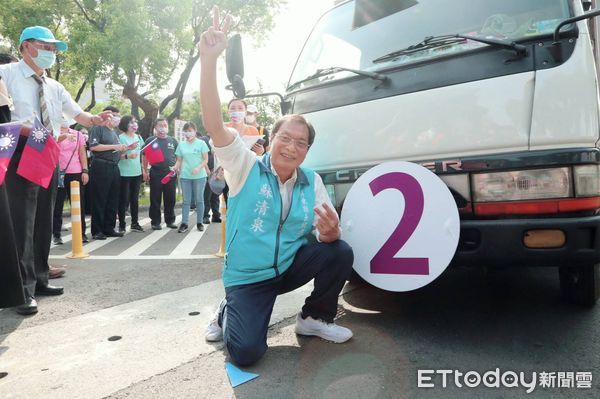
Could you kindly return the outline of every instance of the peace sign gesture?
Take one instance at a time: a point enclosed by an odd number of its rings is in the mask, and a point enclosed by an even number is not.
[[[341,232],[339,226],[340,221],[337,213],[326,203],[322,203],[322,210],[318,206],[314,208],[314,212],[316,213],[317,217],[315,226],[319,234],[319,241],[328,243],[335,241],[340,238]]]
[[[231,18],[228,14],[221,24],[219,8],[215,5],[212,10],[213,16],[213,24],[204,32],[202,34],[198,45],[200,56],[204,59],[212,58],[216,59],[223,51],[227,45],[227,35],[231,22]]]

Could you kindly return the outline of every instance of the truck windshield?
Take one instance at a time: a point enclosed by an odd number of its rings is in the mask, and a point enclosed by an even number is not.
[[[334,66],[367,71],[373,71],[428,60],[489,46],[472,40],[454,41],[445,46],[435,46],[430,49],[387,59],[383,62],[372,62],[381,57],[420,42],[426,37],[452,33],[479,37],[514,41],[525,40],[535,36],[552,33],[560,21],[571,16],[568,0],[406,0],[387,1],[358,0],[345,3],[331,10],[322,17],[314,28],[299,57],[287,87],[301,88],[317,84],[322,81],[351,76],[350,72],[342,71],[335,74],[308,80],[299,85],[295,84],[314,74],[318,70]]]

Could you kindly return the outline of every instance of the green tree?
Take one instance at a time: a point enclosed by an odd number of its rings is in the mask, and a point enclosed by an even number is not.
[[[250,97],[245,99],[248,104],[253,104],[257,107],[259,114],[257,121],[258,125],[266,127],[270,130],[272,126],[281,116],[280,98],[276,96],[261,96],[257,97]],[[249,91],[247,95],[259,95],[264,93],[263,84],[259,81],[257,90]]]
[[[211,9],[214,4],[218,5],[224,13],[230,13],[236,17],[232,31],[250,32],[255,40],[260,41],[273,25],[273,18],[285,0],[62,0],[2,0],[3,11],[0,17],[0,36],[9,39],[13,47],[13,52],[17,52],[19,34],[24,27],[32,25],[45,25],[55,32],[57,36],[69,42],[70,50],[60,57],[56,67],[50,72],[76,94],[78,100],[86,87],[92,89],[92,100],[87,109],[95,107],[94,82],[99,78],[106,79],[109,89],[120,89],[123,96],[131,102],[131,112],[139,118],[142,133],[149,134],[151,122],[160,114],[172,120],[182,114],[183,97],[191,71],[199,59],[197,44],[201,34],[212,22]],[[159,91],[165,88],[175,73],[180,76],[172,92],[159,102],[155,99]]]

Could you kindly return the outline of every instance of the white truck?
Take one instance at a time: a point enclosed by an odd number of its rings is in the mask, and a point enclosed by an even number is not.
[[[562,292],[570,302],[590,306],[595,304],[600,294],[600,197],[599,104],[594,25],[592,17],[600,12],[585,12],[593,2],[574,0],[356,0],[340,2],[318,21],[300,53],[281,104],[284,112],[304,114],[314,125],[318,136],[304,163],[320,173],[339,211],[351,186],[365,170],[384,162],[396,160],[418,162],[436,173],[450,188],[460,213],[461,230],[458,248],[451,264],[480,267],[524,267],[529,266],[558,267]]]

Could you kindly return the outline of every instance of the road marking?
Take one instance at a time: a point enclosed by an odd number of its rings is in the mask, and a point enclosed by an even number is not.
[[[62,224],[61,229],[68,229],[70,230],[72,226],[72,223],[70,222],[71,218],[71,216],[67,216],[69,217],[64,217],[63,220],[68,219],[69,221],[68,223],[64,223]],[[87,215],[86,216],[86,223],[89,223],[91,220],[91,216]]]
[[[126,256],[120,255],[92,255],[88,258],[84,260],[172,260],[215,259],[219,257],[209,254],[202,255],[200,254],[198,255],[130,255]],[[70,255],[70,253],[65,255],[50,255],[48,259],[67,259],[67,255]]]
[[[209,344],[204,341],[204,329],[224,295],[222,280],[215,280],[197,286],[159,295],[101,310],[28,328],[22,328],[1,337],[2,347],[9,349],[2,354],[2,370],[9,374],[0,380],[0,398],[103,398],[131,385],[168,371],[196,358],[222,349],[223,343]],[[308,284],[302,288],[278,297],[270,321],[272,325],[294,316],[301,308],[305,298],[313,290],[313,284]],[[121,336],[120,340],[109,342],[108,337]],[[187,315],[193,311],[201,312],[196,316]],[[23,381],[36,381],[30,385]]]
[[[88,254],[95,250],[96,250],[114,241],[120,237],[109,237],[105,240],[93,240],[93,241],[89,243],[84,245],[84,252],[88,253]],[[63,258],[67,255],[62,255]]]
[[[205,231],[198,231],[197,228],[191,228],[191,229],[177,247],[172,251],[170,255],[175,257],[178,256],[191,256],[193,251],[200,240],[209,226],[205,226]]]
[[[172,230],[167,227],[160,230],[152,230],[152,233],[148,235],[141,240],[118,255],[119,259],[124,258],[140,255]],[[181,215],[178,215],[175,220],[175,224],[178,224],[181,219]]]
[[[63,237],[62,237],[64,245],[65,245],[72,240],[72,233],[71,235],[67,235]],[[152,220],[150,218],[146,218],[139,221],[139,224],[142,226],[149,223]],[[89,249],[88,247],[93,243],[86,243],[88,244],[83,243],[84,247],[87,251],[91,251],[100,248]],[[91,222],[85,222],[87,223],[88,231],[91,231]],[[59,246],[52,243],[50,248],[54,248]],[[132,233],[132,231],[130,230],[125,232],[125,234]],[[91,238],[91,233],[87,236]]]
[[[205,225],[205,230],[201,232],[193,227],[184,236],[180,243],[172,250],[170,254],[154,255],[140,255],[166,235],[172,229],[166,228],[157,231],[148,229],[143,233],[134,232],[130,230],[126,230],[126,235],[131,233],[140,235],[141,240],[136,243],[119,254],[111,255],[94,255],[92,252],[97,250],[119,238],[117,237],[111,237],[106,240],[94,240],[87,244],[84,244],[84,251],[91,255],[91,259],[102,260],[191,260],[214,259],[219,258],[213,254],[192,254],[195,248],[202,238],[204,234],[208,229],[210,225]],[[56,260],[66,259],[70,252],[62,255],[55,255],[51,254],[48,258]],[[143,226],[151,222],[151,218],[145,218],[139,221],[139,224]],[[63,242],[66,244],[72,240],[72,235],[63,236]],[[179,224],[181,219],[181,215],[177,215],[175,224]],[[52,244],[51,248],[58,247]],[[147,234],[148,230],[151,234]]]
[[[63,243],[66,243],[72,240],[72,234],[68,234],[70,235],[61,236]],[[91,225],[91,217],[86,217],[86,227],[92,226]],[[69,224],[63,224],[63,228],[71,229],[71,223],[67,223]],[[54,248],[60,246],[53,243],[51,244],[51,248]]]
[[[105,240],[95,240],[92,242],[84,245],[84,251],[89,254],[94,251],[122,237],[110,237]],[[64,258],[67,255],[63,255]],[[128,233],[127,231],[126,234]]]

